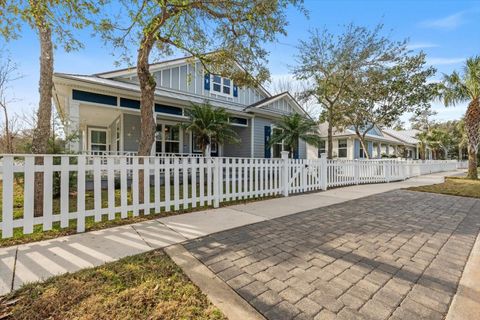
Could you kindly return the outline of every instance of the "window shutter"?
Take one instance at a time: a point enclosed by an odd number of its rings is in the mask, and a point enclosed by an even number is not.
[[[354,142],[354,159],[359,159],[360,157],[360,141],[357,139],[355,139]]]
[[[269,145],[269,143],[271,135],[271,127],[269,126],[265,126],[264,129],[264,158],[271,158],[271,149]]]
[[[369,141],[370,142],[367,142],[368,149],[368,153],[371,158],[373,158],[373,142]]]
[[[209,73],[205,73],[204,78],[204,89],[208,91],[210,91],[210,75]]]
[[[293,158],[295,159],[299,159],[299,141],[298,141],[294,150]]]
[[[238,86],[234,85],[233,86],[233,95],[234,97],[238,97]]]

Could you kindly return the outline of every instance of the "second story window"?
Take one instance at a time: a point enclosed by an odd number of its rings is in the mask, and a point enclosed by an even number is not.
[[[216,93],[220,93],[226,95],[231,95],[233,90],[232,89],[232,82],[230,79],[222,77],[217,75],[213,75],[212,80],[213,87],[213,92]]]

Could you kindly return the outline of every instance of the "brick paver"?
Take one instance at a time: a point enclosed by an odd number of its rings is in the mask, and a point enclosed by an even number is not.
[[[472,247],[480,228],[480,200],[398,190],[284,217],[214,234],[187,243],[185,247],[268,319],[410,319],[417,318],[440,319],[445,317]]]

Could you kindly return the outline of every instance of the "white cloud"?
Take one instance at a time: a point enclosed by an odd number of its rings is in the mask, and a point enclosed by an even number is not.
[[[429,20],[428,20],[421,22],[420,25],[427,28],[446,29],[454,29],[459,26],[466,22],[465,21],[464,17],[466,12],[462,11],[442,18]]]
[[[439,47],[439,45],[433,43],[425,42],[414,42],[409,44],[408,43],[407,48],[410,50],[422,49]]]
[[[462,63],[467,59],[463,58],[427,58],[427,64],[434,65],[449,65]]]

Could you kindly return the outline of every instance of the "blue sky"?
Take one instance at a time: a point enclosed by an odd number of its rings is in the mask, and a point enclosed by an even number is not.
[[[438,69],[437,78],[456,69],[460,69],[464,60],[468,57],[480,54],[480,1],[437,1],[431,0],[391,1],[347,1],[341,0],[333,1],[320,0],[316,1],[305,1],[305,7],[310,11],[308,19],[292,8],[288,12],[288,36],[279,38],[279,43],[267,45],[266,48],[270,51],[269,66],[273,79],[287,77],[291,66],[295,63],[296,45],[299,39],[306,39],[308,29],[325,27],[334,32],[341,32],[342,26],[351,22],[359,25],[374,26],[380,22],[385,23],[385,29],[390,30],[391,37],[397,40],[409,38],[411,49],[426,51],[429,63]],[[38,102],[38,59],[39,47],[37,37],[28,28],[24,28],[21,39],[6,44],[0,39],[0,47],[6,48],[14,61],[18,64],[23,78],[12,84],[12,95],[18,100],[11,106],[17,111],[35,109]],[[89,74],[115,68],[111,49],[104,47],[100,40],[92,36],[90,31],[81,31],[78,36],[85,43],[85,49],[70,54],[57,49],[55,59],[55,72]],[[458,119],[464,114],[467,104],[446,108],[434,101],[433,105],[438,114],[438,120]]]

